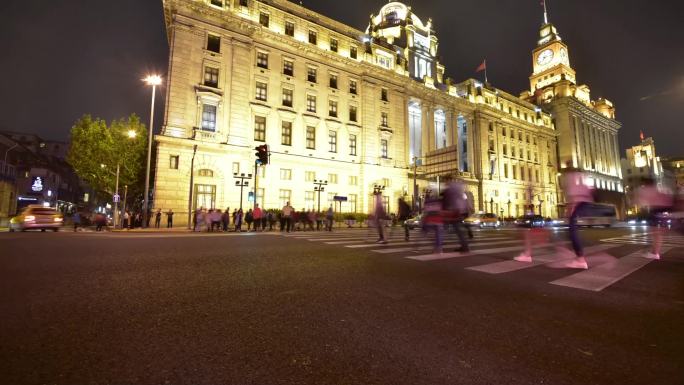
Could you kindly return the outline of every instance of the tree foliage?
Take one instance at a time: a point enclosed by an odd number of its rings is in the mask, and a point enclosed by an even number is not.
[[[113,121],[109,125],[104,120],[85,115],[78,120],[71,129],[71,145],[67,160],[74,169],[78,176],[86,182],[101,196],[110,196],[115,192],[117,163],[120,167],[119,185],[122,190],[124,185],[129,185],[129,191],[140,191],[140,184],[144,179],[144,161],[146,153],[147,141],[146,127],[134,113],[128,117]],[[131,138],[128,132],[135,132],[135,137]]]

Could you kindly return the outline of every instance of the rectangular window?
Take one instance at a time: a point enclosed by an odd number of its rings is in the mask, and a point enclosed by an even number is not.
[[[350,80],[349,83],[349,93],[356,95],[357,93],[357,82],[354,80]]]
[[[330,130],[329,133],[329,152],[334,153],[338,152],[337,151],[337,132],[335,131]]]
[[[216,185],[210,185],[196,184],[194,193],[195,199],[195,208],[203,207],[208,209],[212,209],[215,207],[216,199]]]
[[[328,175],[328,180],[329,184],[337,184],[338,182],[338,175],[336,174],[332,174],[332,173]]]
[[[531,154],[530,150],[527,150],[527,160],[530,161],[531,161]]]
[[[349,194],[348,199],[349,208],[350,212],[354,213],[357,212],[357,200],[358,202],[357,194]]]
[[[308,182],[313,182],[316,178],[316,173],[313,171],[306,171],[305,174],[305,181]]]
[[[538,155],[538,154],[536,151],[534,154],[534,162],[538,163],[538,158],[539,160]]]
[[[357,139],[356,135],[350,134],[349,137],[350,155],[355,156],[357,155]]]
[[[503,151],[503,155],[508,155],[507,149],[507,145],[505,142],[502,147]]]
[[[349,120],[352,122],[357,122],[357,107],[352,105],[350,106],[349,107]]]
[[[263,52],[257,52],[257,67],[268,69],[268,54]]]
[[[357,186],[358,184],[358,177],[356,176],[349,176],[349,180],[348,184],[352,186]]]
[[[333,38],[331,38],[330,41],[330,50],[334,52],[338,52],[338,40]]]
[[[249,6],[248,5],[248,0],[239,0],[239,2],[240,6],[245,7]]]
[[[232,171],[234,175],[240,173],[240,163],[238,162],[233,162],[232,167]]]
[[[306,131],[306,148],[309,149],[315,149],[316,135],[316,131],[315,127],[311,126],[307,126]]]
[[[539,171],[537,170],[535,170],[535,182],[539,182]]]
[[[266,132],[266,117],[257,116],[255,117],[254,134],[254,140],[257,141],[265,142]]]
[[[281,190],[283,189],[279,190],[279,194],[280,206],[282,207],[286,205],[290,202],[291,198],[291,190]]]
[[[266,83],[258,82],[257,80],[256,85],[256,89],[255,98],[258,100],[263,101],[267,101],[267,85]]]
[[[337,118],[338,116],[338,102],[336,101],[330,100],[329,103],[329,116],[332,117]]]
[[[386,88],[382,88],[381,93],[381,100],[387,102],[388,100],[388,90]]]
[[[292,142],[292,122],[282,122],[281,145],[291,146]]]
[[[284,75],[293,76],[294,74],[294,70],[293,72],[294,65],[293,61],[289,60],[284,60],[283,63],[283,73]]]
[[[512,179],[517,179],[517,167],[518,166],[514,165],[512,167]]]
[[[388,159],[388,140],[384,139],[381,139],[381,157],[386,159],[387,157]]]
[[[519,151],[519,157],[520,159],[524,159],[524,152],[522,148],[520,148]]]
[[[293,105],[293,90],[285,88],[283,89],[282,100],[282,105],[288,107],[292,107]]]
[[[292,170],[290,169],[280,169],[280,179],[283,180],[291,180],[292,178]]]
[[[209,87],[218,88],[218,84],[219,70],[218,68],[209,67],[205,67],[204,80],[204,85]]]
[[[268,13],[261,12],[259,16],[259,22],[261,25],[265,27],[269,27],[270,18]]]
[[[508,164],[504,164],[504,177],[507,178],[508,178],[509,174],[508,169]]]
[[[307,79],[309,82],[316,83],[317,81],[317,69],[312,67],[309,67],[307,70]]]
[[[293,22],[287,21],[285,23],[285,33],[288,37],[289,36],[293,37],[294,35],[295,26]]]
[[[504,127],[506,126],[502,127],[502,136],[504,136],[505,138],[506,134],[506,127]]]
[[[312,95],[307,95],[307,112],[316,113],[316,96]]]
[[[388,113],[386,112],[381,112],[381,126],[384,127],[388,127]]]
[[[211,52],[220,53],[221,38],[218,36],[210,34],[208,34],[207,39],[207,44],[206,49]]]
[[[223,0],[211,0],[210,4],[219,7],[223,7]]]
[[[330,74],[329,83],[329,87],[334,89],[338,89],[338,76],[335,74]]]
[[[495,152],[495,144],[494,139],[490,137],[489,140],[489,152]]]
[[[317,32],[312,30],[309,30],[308,35],[308,40],[310,44],[312,44],[316,45],[317,43]]]
[[[305,194],[305,208],[308,210],[314,210],[315,208],[315,192],[313,191],[306,191]]]
[[[216,118],[217,108],[215,105],[203,104],[202,112],[202,116],[201,129],[207,131],[216,131]]]
[[[357,59],[358,54],[357,52],[357,48],[358,47],[352,46],[350,48],[350,58],[355,59]]]
[[[170,160],[169,164],[169,168],[177,170],[179,167],[179,156],[177,155],[171,155],[169,159]]]

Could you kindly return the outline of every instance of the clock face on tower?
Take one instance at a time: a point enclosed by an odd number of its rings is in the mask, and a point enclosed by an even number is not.
[[[539,54],[537,58],[537,63],[542,66],[547,64],[550,63],[553,58],[554,54],[552,50],[550,49],[546,49]]]

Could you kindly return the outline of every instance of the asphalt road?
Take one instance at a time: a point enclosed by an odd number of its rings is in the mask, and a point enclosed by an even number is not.
[[[373,235],[363,230],[351,232],[279,234],[29,233],[0,234],[0,384],[431,384],[684,384],[684,237],[667,237],[668,250],[660,261],[651,261],[596,291],[587,289],[598,279],[579,280],[584,288],[557,285],[578,272],[545,263],[496,275],[471,269],[511,260],[525,233],[513,230],[477,232],[473,249],[482,253],[461,257],[430,258],[429,242],[416,237],[407,244],[397,232],[389,245],[372,245]],[[589,258],[591,268],[602,280],[623,265],[636,263],[633,254],[647,249],[649,229],[585,230],[585,243],[609,248]],[[562,229],[551,236],[566,239]]]

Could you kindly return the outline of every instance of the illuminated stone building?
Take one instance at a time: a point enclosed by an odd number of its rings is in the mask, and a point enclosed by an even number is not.
[[[619,213],[624,211],[624,199],[618,135],[621,124],[615,120],[615,109],[611,101],[601,98],[592,101],[589,87],[585,85],[578,85],[575,70],[571,67],[569,49],[545,14],[545,21],[541,28],[537,47],[532,51],[533,65],[533,72],[530,78],[530,90],[522,93],[521,98],[531,101],[552,114],[558,136],[559,165],[563,168],[569,165],[586,171],[597,190],[597,197],[599,201],[616,204]]]
[[[626,158],[622,158],[622,169],[624,177],[628,211],[636,212],[640,211],[634,202],[634,193],[643,183],[646,178],[652,180],[660,187],[666,186],[670,187],[674,185],[674,181],[667,178],[661,159],[656,154],[656,150],[654,141],[651,137],[645,138],[642,134],[640,143],[626,150]]]
[[[556,216],[556,142],[551,116],[533,104],[471,79],[457,85],[445,77],[445,66],[437,60],[439,42],[430,20],[420,19],[410,8],[399,2],[388,3],[372,18],[366,31],[358,30],[285,0],[163,0],[170,52],[165,120],[160,135],[156,136],[157,150],[154,208],[173,209],[184,220],[189,207],[237,208],[240,203],[240,187],[236,186],[234,174],[254,173],[255,147],[267,143],[270,149],[270,165],[258,167],[256,199],[265,208],[280,208],[288,200],[297,209],[317,209],[318,201],[314,180],[328,181],[319,206],[326,209],[337,195],[348,198],[341,206],[343,212],[368,212],[375,187],[382,186],[389,211],[395,211],[397,198],[421,193],[440,177],[455,176],[465,179],[476,208],[512,216],[522,214],[530,201],[546,216]],[[252,179],[245,195],[254,188]]]
[[[663,168],[668,178],[673,181],[673,185],[675,185],[679,188],[684,188],[684,157],[674,157],[662,159]]]

